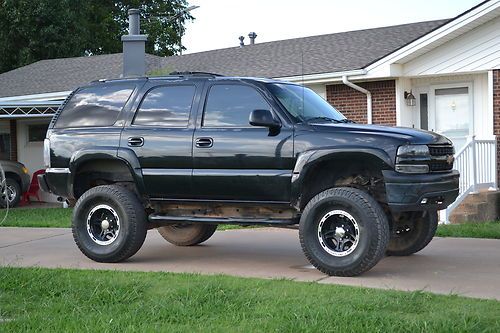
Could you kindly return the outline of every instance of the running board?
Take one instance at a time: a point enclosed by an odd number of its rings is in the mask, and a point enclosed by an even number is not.
[[[298,224],[299,218],[284,219],[262,218],[240,218],[208,217],[176,216],[156,214],[151,214],[148,218],[149,222],[154,224],[163,225],[169,224],[190,223],[222,224],[251,225],[267,225],[271,226],[276,225],[281,225],[281,226]]]

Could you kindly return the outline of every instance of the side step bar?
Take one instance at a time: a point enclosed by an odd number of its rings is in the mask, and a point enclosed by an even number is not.
[[[149,222],[154,224],[161,225],[169,224],[190,223],[222,224],[251,225],[266,225],[273,226],[280,225],[282,226],[298,224],[299,222],[299,218],[284,219],[262,218],[238,218],[226,217],[228,218],[220,217],[211,217],[175,216],[156,214],[151,214],[148,218]]]

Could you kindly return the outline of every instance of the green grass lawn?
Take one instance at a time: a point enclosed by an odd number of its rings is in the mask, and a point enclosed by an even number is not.
[[[477,238],[481,238],[500,239],[500,220],[495,222],[475,223],[469,223],[457,225],[439,225],[436,235],[442,237],[458,237]]]
[[[61,208],[39,208],[33,209],[19,208],[9,210],[8,217],[2,226],[21,227],[70,227],[72,210]],[[441,225],[438,227],[437,236],[444,237],[459,237],[482,238],[500,239],[500,221],[495,222],[479,223],[469,223],[458,225]],[[229,225],[221,225],[218,230],[225,230],[239,228],[239,226]],[[0,220],[3,215],[0,210]]]
[[[71,227],[71,219],[72,209],[56,208],[15,208],[9,210],[7,218],[1,226],[18,227]],[[0,220],[2,220],[6,210],[0,210]]]
[[[58,208],[17,208],[9,210],[8,216],[4,223],[0,227],[54,227],[67,228],[71,227],[71,223],[72,209]],[[222,225],[217,229],[222,230],[227,230],[241,228],[240,226],[234,225]],[[0,210],[0,221],[2,220],[5,212],[5,210]]]
[[[63,332],[85,331],[124,332],[128,331],[147,332],[159,331],[170,332],[446,332],[500,332],[500,302],[430,294],[423,292],[403,292],[277,280],[267,280],[240,278],[224,276],[204,276],[187,274],[76,270],[55,270],[35,268],[0,268],[0,331],[40,331]]]

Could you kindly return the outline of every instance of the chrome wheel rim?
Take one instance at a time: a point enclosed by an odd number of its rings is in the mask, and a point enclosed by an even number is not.
[[[332,210],[324,215],[321,219],[318,226],[318,239],[321,246],[327,253],[336,257],[343,257],[352,253],[358,245],[359,241],[359,227],[356,221],[351,214],[343,210]]]
[[[10,204],[11,203],[14,201],[17,194],[17,193],[16,189],[12,186],[11,185],[7,185],[6,192],[7,198]]]
[[[114,209],[108,205],[102,204],[94,207],[89,213],[87,219],[87,232],[91,239],[96,243],[100,245],[108,245],[114,242],[118,236],[120,231],[120,220],[118,215]]]

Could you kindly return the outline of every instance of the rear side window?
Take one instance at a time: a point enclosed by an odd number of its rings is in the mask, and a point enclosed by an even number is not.
[[[186,85],[184,86],[163,86],[155,88],[149,91],[143,100],[133,122],[134,125],[153,126],[178,127],[185,127],[187,126],[195,92],[195,86]]]
[[[54,127],[56,128],[77,127],[96,127],[113,125],[117,119],[120,112],[126,103],[132,93],[134,86],[130,85],[108,85],[106,86],[99,86],[83,88],[77,91],[68,102],[58,117]]]
[[[251,87],[240,85],[215,85],[211,87],[207,100],[204,113],[203,124],[204,127],[249,127],[249,116],[252,110],[263,109],[271,110],[270,106],[258,91]]]

